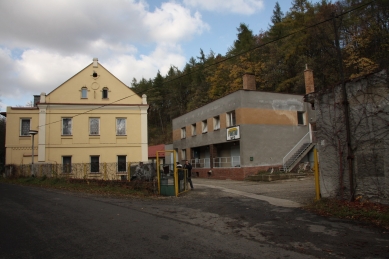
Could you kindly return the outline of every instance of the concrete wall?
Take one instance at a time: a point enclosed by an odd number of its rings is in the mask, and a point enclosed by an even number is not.
[[[346,132],[342,91],[340,85],[327,92],[314,94],[317,119],[317,131],[320,168],[320,184],[322,197],[339,197],[350,198],[352,189],[355,189],[355,195],[380,202],[389,203],[389,156],[388,152],[389,142],[389,91],[386,70],[378,73],[351,81],[346,84],[347,96],[350,107],[350,120],[352,157],[352,180],[354,184],[350,189],[350,176]]]

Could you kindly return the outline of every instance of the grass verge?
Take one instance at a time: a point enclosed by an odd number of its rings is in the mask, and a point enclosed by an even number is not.
[[[156,196],[155,193],[155,187],[152,182],[141,182],[135,181],[131,182],[125,181],[110,181],[82,179],[61,178],[33,177],[26,177],[24,178],[0,178],[0,182],[6,183],[40,187],[57,189],[103,195],[110,196],[133,197],[141,197],[143,198]]]
[[[366,223],[370,223],[377,226],[382,227],[389,230],[389,206],[383,204],[360,200],[351,202],[349,201],[334,199],[322,199],[304,207],[304,209],[313,213],[327,217],[334,217],[344,219],[348,219],[352,220]]]

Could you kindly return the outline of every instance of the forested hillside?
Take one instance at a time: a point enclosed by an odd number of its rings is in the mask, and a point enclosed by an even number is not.
[[[313,5],[308,0],[292,0],[292,7],[286,11],[281,10],[279,4],[275,5],[269,28],[256,34],[251,31],[248,24],[239,24],[237,30],[237,37],[226,54],[204,53],[200,46],[199,56],[191,58],[182,71],[172,65],[167,75],[158,74],[152,79],[133,80],[132,85],[134,91],[139,95],[146,94],[150,105],[149,114],[149,145],[172,142],[172,119],[238,89],[242,88],[242,75],[247,72],[255,74],[257,90],[303,94],[305,89],[303,74],[306,64],[314,71],[316,90],[329,88],[342,80],[342,70],[346,80],[361,76],[381,69],[388,68],[389,58],[389,0],[366,1],[358,0],[348,0],[332,2],[325,0]]]

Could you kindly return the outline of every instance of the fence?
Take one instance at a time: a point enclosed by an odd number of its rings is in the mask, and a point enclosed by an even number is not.
[[[153,179],[156,175],[155,164],[151,163],[139,164],[141,163],[131,163],[83,163],[61,164],[34,164],[34,172],[32,172],[31,164],[11,165],[7,165],[5,169],[5,177],[27,177],[33,175],[40,177],[46,176],[47,177],[61,177],[79,179],[92,179],[115,180],[129,180],[132,178],[147,180]]]

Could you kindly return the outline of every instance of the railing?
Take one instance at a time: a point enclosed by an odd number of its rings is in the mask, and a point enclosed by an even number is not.
[[[240,167],[240,156],[234,156],[232,157],[218,157],[213,159],[213,164],[214,168],[221,168],[236,167]]]
[[[140,178],[149,179],[153,178],[155,175],[155,165],[151,163],[145,163],[141,166],[137,163],[99,163],[95,164],[87,163],[57,164],[46,164],[34,163],[34,174],[38,177],[46,176],[47,177],[63,177],[80,179],[81,178],[87,179],[94,178],[108,180],[128,180],[137,173]],[[6,166],[5,171],[6,176],[32,176],[32,171],[31,164],[22,164],[18,165],[10,165]]]
[[[307,143],[312,143],[311,140],[311,132],[309,132],[295,145],[283,159],[283,169],[286,173],[288,169],[287,161],[295,154],[295,153],[300,147]],[[314,135],[316,135],[315,133]]]
[[[201,158],[197,158],[195,159],[191,159],[190,162],[192,164],[192,168],[210,168],[210,158],[205,158],[199,159]]]
[[[240,167],[240,156],[234,156],[232,157],[221,157],[213,158],[213,167],[216,168],[223,168],[236,167]],[[210,158],[203,158],[201,159],[191,159],[190,162],[192,164],[192,168],[210,168]]]

